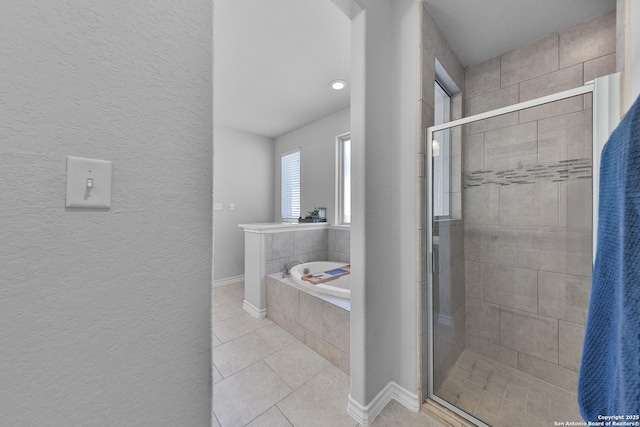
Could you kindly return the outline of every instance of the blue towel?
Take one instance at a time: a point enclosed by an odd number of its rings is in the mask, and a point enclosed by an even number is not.
[[[613,133],[603,149],[601,161],[598,237],[598,245],[593,277],[590,305],[578,389],[578,398],[582,415],[586,421],[598,421],[598,416],[640,415],[640,96]]]

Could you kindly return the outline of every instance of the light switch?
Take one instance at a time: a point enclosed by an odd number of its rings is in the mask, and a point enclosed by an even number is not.
[[[223,210],[223,204],[219,202],[215,202],[217,203],[214,203],[214,210],[219,211]]]
[[[83,158],[72,156],[67,156],[67,161],[66,170],[67,174],[66,191],[66,207],[73,208],[90,208],[107,209],[111,207],[111,179],[112,165],[110,161]]]
[[[229,205],[229,209],[233,211],[234,209],[235,211],[235,203],[230,203]]]

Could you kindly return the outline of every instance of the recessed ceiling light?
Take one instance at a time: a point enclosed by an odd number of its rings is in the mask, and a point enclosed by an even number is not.
[[[338,79],[330,82],[330,87],[335,90],[340,90],[345,88],[346,87],[346,83],[344,80]]]

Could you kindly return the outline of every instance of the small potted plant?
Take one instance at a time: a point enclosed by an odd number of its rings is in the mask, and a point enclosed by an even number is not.
[[[300,217],[298,222],[326,222],[326,218],[320,218],[319,215],[319,209],[315,206],[314,209],[308,212],[308,213],[305,217],[305,218]]]

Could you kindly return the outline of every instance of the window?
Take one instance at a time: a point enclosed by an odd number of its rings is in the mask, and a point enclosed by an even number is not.
[[[346,225],[351,223],[351,141],[350,134],[345,134],[337,137],[337,169],[338,173],[337,180],[337,223]]]
[[[450,185],[451,165],[451,147],[450,129],[434,132],[432,141],[433,157],[433,210],[434,217],[446,218],[450,217],[450,197],[451,189]],[[435,81],[435,111],[434,124],[437,125],[450,121],[450,95]]]
[[[281,216],[282,220],[297,220],[300,216],[300,148],[283,154],[281,158]]]

